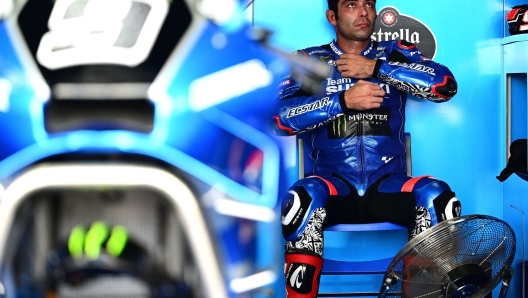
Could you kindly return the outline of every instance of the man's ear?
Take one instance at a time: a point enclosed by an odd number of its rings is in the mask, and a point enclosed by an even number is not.
[[[337,24],[336,20],[336,16],[333,10],[327,10],[326,13],[326,17],[328,21],[331,25],[336,26]]]

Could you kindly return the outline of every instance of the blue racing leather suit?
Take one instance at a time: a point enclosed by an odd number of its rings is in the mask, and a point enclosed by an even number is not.
[[[328,63],[330,69],[329,74],[321,84],[321,91],[314,95],[303,92],[302,83],[289,76],[283,79],[278,88],[278,99],[274,105],[272,125],[275,133],[279,135],[293,135],[304,133],[303,137],[310,148],[310,154],[313,164],[312,173],[338,173],[355,187],[360,195],[374,182],[388,173],[405,173],[405,151],[404,130],[407,93],[436,102],[447,101],[456,94],[457,85],[453,75],[448,68],[425,57],[414,44],[403,41],[372,42],[360,55],[377,60],[373,76],[366,80],[379,84],[386,94],[380,108],[361,111],[348,109],[344,101],[344,91],[349,89],[358,80],[353,78],[343,78],[334,64],[343,52],[334,41],[329,44],[297,51],[294,55],[304,55],[308,59],[317,59]]]

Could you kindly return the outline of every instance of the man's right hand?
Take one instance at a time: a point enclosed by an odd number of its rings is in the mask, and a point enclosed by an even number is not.
[[[344,92],[344,97],[347,108],[355,110],[365,110],[380,107],[386,92],[382,90],[378,84],[377,84],[362,80],[358,80],[350,89]]]

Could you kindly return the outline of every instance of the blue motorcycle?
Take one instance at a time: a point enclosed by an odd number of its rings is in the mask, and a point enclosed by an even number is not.
[[[0,293],[7,297],[235,297],[273,297],[282,295],[282,256],[279,218],[276,211],[279,194],[296,178],[283,156],[292,144],[269,135],[268,111],[280,78],[290,72],[292,65],[283,54],[266,46],[266,32],[255,31],[246,19],[247,1],[225,0],[112,0],[6,0],[0,6],[0,187]]]

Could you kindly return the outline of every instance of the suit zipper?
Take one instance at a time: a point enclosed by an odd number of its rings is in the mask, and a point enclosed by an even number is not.
[[[364,148],[363,137],[363,122],[360,120],[358,123],[358,133],[357,135],[359,139],[359,151],[360,159],[359,157],[360,163],[360,173],[361,171],[360,178],[360,189],[358,189],[358,195],[363,196],[365,192],[366,191],[364,186],[365,184],[364,164],[365,164],[364,158],[365,158]]]

